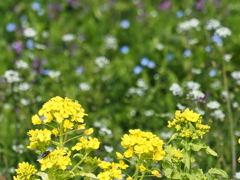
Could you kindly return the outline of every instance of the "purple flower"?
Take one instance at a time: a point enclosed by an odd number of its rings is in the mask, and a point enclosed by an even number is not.
[[[22,42],[21,42],[16,41],[12,43],[11,46],[14,50],[15,48],[15,51],[19,54],[21,54],[23,50],[23,47]]]
[[[136,74],[140,74],[141,73],[143,69],[142,66],[135,66],[133,71],[135,75]]]
[[[13,32],[17,30],[17,25],[14,23],[8,23],[6,26],[6,30],[9,32]]]
[[[199,1],[195,3],[195,5],[196,9],[203,10],[204,9],[203,5],[204,7],[205,0],[199,0]]]
[[[129,47],[125,45],[126,46],[123,46],[120,48],[120,52],[124,54],[127,54],[129,51]]]
[[[127,19],[123,20],[120,22],[120,26],[124,29],[128,29],[130,25],[130,24],[129,20],[125,20]]]
[[[171,2],[167,0],[166,0],[160,4],[159,7],[160,9],[165,10],[169,9],[171,6]]]

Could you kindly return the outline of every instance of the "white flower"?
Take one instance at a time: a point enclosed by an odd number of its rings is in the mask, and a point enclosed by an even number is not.
[[[28,38],[32,38],[36,36],[37,32],[32,28],[28,27],[29,28],[24,29],[23,35]]]
[[[156,48],[156,49],[160,51],[164,49],[164,45],[160,43],[159,43],[155,46]]]
[[[173,93],[174,96],[182,96],[183,95],[183,91],[181,87],[176,83],[174,83],[170,86],[169,90]]]
[[[195,109],[198,114],[204,115],[205,113],[205,111],[198,108]]]
[[[225,38],[226,37],[231,35],[232,34],[230,29],[226,27],[221,27],[214,32],[221,37]]]
[[[211,109],[218,109],[220,107],[220,103],[216,101],[212,101],[208,102],[206,106]]]
[[[240,78],[240,71],[235,71],[231,73],[232,78],[236,80],[239,80]]]
[[[17,71],[12,70],[9,70],[5,71],[5,72],[3,76],[6,80],[8,83],[18,82],[21,81],[21,77],[20,79],[19,74]]]
[[[117,40],[114,36],[108,35],[106,36],[105,36],[104,40],[104,44],[106,49],[117,49],[118,44],[117,46]]]
[[[101,136],[105,136],[108,135],[110,137],[114,136],[113,135],[112,131],[109,129],[105,127],[101,127],[99,131],[99,133]]]
[[[201,73],[201,69],[192,68],[192,73],[196,74],[200,74]]]
[[[95,64],[101,68],[103,68],[108,64],[111,62],[105,57],[103,56],[99,56],[101,57],[97,57],[95,60]]]
[[[177,106],[178,109],[182,111],[184,111],[186,108],[187,107],[183,105],[178,103]]]
[[[79,84],[79,89],[81,89],[83,91],[87,91],[91,89],[90,85],[87,83],[84,82]]]
[[[187,89],[190,90],[198,90],[200,88],[200,84],[192,81],[188,81],[186,84]]]
[[[62,41],[66,42],[70,42],[75,39],[75,35],[71,34],[64,34],[62,37]]]
[[[16,67],[19,69],[27,69],[29,67],[28,63],[24,62],[26,61],[21,60],[17,60],[15,63]]]
[[[187,95],[187,99],[196,100],[200,100],[205,97],[204,93],[200,92],[202,91],[197,90],[194,90],[190,91]]]
[[[50,78],[55,79],[59,78],[59,77],[61,74],[61,72],[57,71],[51,70],[48,75],[49,75]]]
[[[154,113],[154,111],[153,110],[148,110],[144,112],[144,115],[150,117],[148,116],[152,116]]]
[[[20,144],[18,145],[13,145],[12,148],[15,152],[22,154],[24,151],[24,145]]]
[[[115,149],[111,146],[104,145],[104,149],[109,153],[110,153]]]
[[[216,118],[217,119],[224,119],[225,118],[225,114],[220,110],[216,110],[210,114],[212,116]]]
[[[21,83],[17,86],[14,87],[14,91],[19,92],[19,91],[22,92],[29,90],[31,87],[29,83],[25,82]]]
[[[20,99],[20,103],[25,106],[30,104],[30,100],[26,99],[22,99],[24,98]]]
[[[197,44],[199,41],[198,39],[189,39],[188,43],[191,45]]]
[[[148,87],[144,79],[141,78],[137,80],[136,85],[140,88],[144,89],[144,90],[148,89]]]
[[[170,139],[173,133],[174,132],[161,132],[160,136],[164,139]]]
[[[42,50],[46,49],[46,46],[43,44],[39,44],[35,43],[35,47],[38,49],[42,49]]]
[[[198,28],[198,26],[200,22],[198,19],[194,18],[192,19],[191,19],[187,21],[185,21],[179,24],[177,30],[178,33],[182,33],[183,32],[188,31],[194,28]]]
[[[213,19],[209,19],[211,20],[207,21],[207,23],[205,27],[207,30],[214,30],[218,28],[221,24],[220,24],[219,20]]]
[[[240,172],[236,172],[234,176],[236,179],[240,179]]]
[[[126,94],[126,96],[132,96],[136,95],[141,96],[143,95],[143,89],[139,88],[131,87]]]
[[[231,60],[232,56],[231,54],[225,54],[224,57],[225,61],[228,62]]]
[[[212,84],[211,82],[211,87],[214,89],[220,89],[221,85],[221,81],[218,80],[214,81]]]
[[[233,102],[232,105],[234,108],[238,108],[239,106],[238,102]]]

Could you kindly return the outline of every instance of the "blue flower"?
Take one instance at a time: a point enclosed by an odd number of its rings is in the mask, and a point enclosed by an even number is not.
[[[6,29],[8,32],[12,32],[16,31],[17,27],[18,26],[14,23],[9,23],[6,25]]]
[[[154,69],[156,65],[157,64],[153,61],[149,61],[147,67],[151,69]]]
[[[135,75],[136,74],[140,74],[143,70],[142,66],[135,66],[133,71]]]
[[[211,51],[211,47],[210,46],[206,46],[205,49],[206,52],[210,52]]]
[[[120,48],[120,52],[124,54],[127,54],[129,51],[129,47],[125,45],[126,46],[123,46]]]
[[[130,24],[129,20],[125,20],[127,19],[123,20],[120,22],[120,26],[124,29],[128,29],[130,25]]]
[[[170,61],[174,59],[174,56],[170,53],[169,53],[166,58],[167,58],[168,61]]]
[[[142,66],[147,66],[150,60],[146,57],[142,57],[144,58],[141,58],[140,63]]]
[[[183,56],[186,57],[192,56],[190,55],[192,54],[191,50],[187,49],[183,52]]]
[[[49,75],[49,74],[51,70],[52,69],[43,69],[42,74],[45,75]]]
[[[216,69],[212,69],[209,73],[209,76],[212,77],[216,76],[217,74],[217,70]]]
[[[182,11],[177,11],[176,13],[176,17],[179,18],[183,17],[184,16],[184,12]]]
[[[214,34],[211,39],[213,43],[214,41],[217,45],[222,46],[222,42],[223,43],[222,39],[219,35],[215,34]]]
[[[76,66],[76,70],[75,68],[77,74],[82,74],[84,72],[84,68],[81,66],[77,67]]]
[[[32,2],[31,6],[32,10],[37,12],[41,10],[41,4],[39,2],[35,1],[33,2]]]
[[[28,39],[26,43],[26,47],[31,50],[34,49],[34,40],[30,39]]]

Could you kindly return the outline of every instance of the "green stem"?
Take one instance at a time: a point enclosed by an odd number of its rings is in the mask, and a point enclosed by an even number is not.
[[[90,153],[86,153],[82,159],[73,167],[72,172],[79,166],[88,155]]]
[[[63,135],[63,123],[60,124],[60,129],[59,142],[59,148],[62,149],[63,149],[64,145],[63,138],[64,133]]]
[[[134,175],[133,174],[134,179],[132,180],[138,180],[139,168],[140,163],[140,159],[139,157],[137,164],[136,165],[136,169]]]
[[[223,75],[224,89],[226,93],[227,109],[228,114],[229,126],[231,141],[231,145],[232,163],[232,175],[233,177],[236,171],[236,151],[235,144],[234,129],[234,125],[232,112],[231,105],[231,101],[228,88],[229,89],[228,85],[226,65],[225,63],[223,51],[222,54],[222,65]]]

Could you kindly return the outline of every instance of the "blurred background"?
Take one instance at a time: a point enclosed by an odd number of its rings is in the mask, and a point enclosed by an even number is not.
[[[79,0],[23,1],[9,0],[0,2],[1,17],[0,26],[0,46],[1,52],[0,61],[0,174],[10,180],[19,161],[27,161],[37,165],[36,161],[38,157],[33,151],[26,148],[29,142],[26,132],[35,127],[31,123],[31,116],[37,113],[43,104],[51,98],[55,96],[67,97],[79,101],[88,115],[85,119],[87,126],[95,129],[94,135],[102,142],[100,149],[95,153],[101,158],[109,161],[113,160],[115,152],[121,148],[119,143],[123,134],[127,133],[129,129],[138,128],[144,131],[152,131],[167,143],[173,131],[167,127],[168,121],[173,119],[176,110],[183,110],[187,107],[203,115],[203,123],[211,126],[210,132],[202,139],[220,155],[216,158],[208,157],[203,151],[196,154],[197,161],[195,165],[205,170],[214,167],[221,168],[228,172],[229,176],[238,179],[240,170],[237,160],[240,155],[239,148],[237,141],[240,136],[239,118],[240,52],[239,14],[240,10],[240,0],[188,0],[183,2],[175,0],[157,0],[153,1],[133,0],[111,0],[93,1]]]

